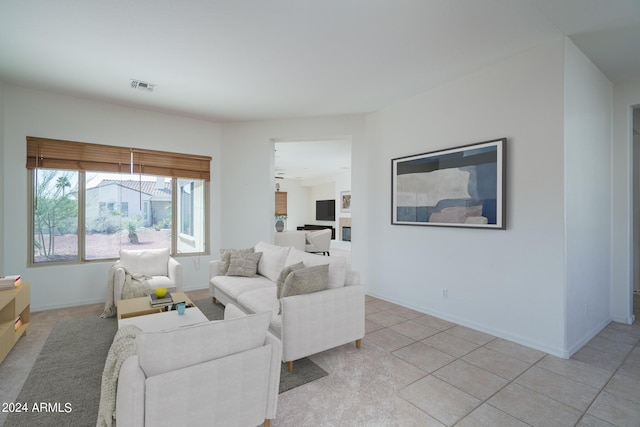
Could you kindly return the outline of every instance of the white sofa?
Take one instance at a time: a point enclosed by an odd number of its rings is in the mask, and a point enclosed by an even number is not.
[[[281,342],[267,331],[271,313],[263,313],[247,316],[235,307],[229,306],[225,310],[225,320],[212,322],[160,332],[139,333],[135,339],[137,354],[126,359],[121,366],[118,380],[116,404],[116,421],[118,427],[166,426],[255,426],[264,422],[265,426],[276,416],[281,364]]]
[[[147,281],[153,290],[162,286],[171,292],[176,291],[181,293],[183,289],[182,278],[182,267],[180,263],[170,256],[169,249],[163,249],[131,250],[120,250],[120,263],[124,268],[118,266],[115,270],[113,287],[114,291],[114,301],[119,301],[122,297],[122,293],[126,277],[125,267],[131,273],[143,275],[150,277]]]
[[[269,328],[272,333],[282,341],[282,360],[288,363],[288,370],[293,370],[293,361],[354,341],[358,349],[365,332],[364,289],[359,282],[359,274],[350,270],[344,257],[329,257],[312,254],[289,247],[281,247],[260,241],[254,248],[254,252],[262,252],[257,269],[258,274],[252,277],[227,276],[220,273],[221,260],[210,261],[210,293],[214,303],[217,301],[225,305],[233,303],[247,313],[269,311],[273,313]],[[312,293],[284,297],[281,301],[282,310],[279,314],[280,302],[277,297],[277,280],[283,268],[301,262],[306,266],[329,264],[329,278],[328,289]]]

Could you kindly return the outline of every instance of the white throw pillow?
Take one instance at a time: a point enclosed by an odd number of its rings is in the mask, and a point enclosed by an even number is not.
[[[120,261],[133,273],[141,274],[149,276],[168,276],[168,263],[170,255],[169,248],[163,248],[159,249],[133,250],[120,249]]]
[[[266,277],[276,283],[280,273],[284,267],[289,253],[290,247],[283,247],[274,245],[260,241],[254,248],[255,252],[262,252],[262,255],[259,259],[257,273]]]

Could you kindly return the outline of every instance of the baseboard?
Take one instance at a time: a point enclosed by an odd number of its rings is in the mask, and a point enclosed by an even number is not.
[[[373,293],[367,293],[372,297],[405,307],[416,311],[422,313],[434,316],[457,324],[463,326],[501,338],[560,358],[566,359],[570,358],[568,350],[561,348],[551,347],[542,343],[534,341],[524,336],[512,334],[503,330],[488,327],[471,321],[434,310],[426,310],[422,307],[418,307],[398,301]]]

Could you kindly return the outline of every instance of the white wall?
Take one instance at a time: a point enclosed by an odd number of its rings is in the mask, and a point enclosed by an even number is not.
[[[367,144],[364,138],[364,117],[360,115],[232,123],[222,123],[222,157],[224,161],[222,165],[222,246],[227,247],[245,247],[254,245],[259,240],[272,242],[274,230],[273,223],[274,202],[273,191],[275,185],[273,159],[274,139],[279,140],[307,138],[324,138],[331,139],[351,137],[352,143],[352,163],[353,191],[365,192],[367,185],[365,171],[367,167]],[[354,236],[354,243],[352,247],[352,267],[362,273],[362,280],[366,283],[368,236],[362,231],[361,235]],[[363,210],[364,206],[353,204],[352,214],[362,225],[367,223],[367,212]]]
[[[613,92],[613,148],[612,152],[613,206],[612,230],[613,234],[612,263],[611,312],[614,321],[630,324],[634,321],[632,292],[633,286],[633,264],[632,260],[633,248],[633,221],[632,196],[634,189],[632,182],[633,151],[632,146],[632,108],[640,105],[640,80],[621,84],[615,84]]]
[[[566,347],[571,355],[585,344],[611,321],[610,302],[611,270],[611,184],[612,108],[613,86],[595,65],[569,40],[565,39],[565,189],[566,235]]]
[[[367,212],[368,224],[364,225],[369,247],[368,292],[376,296],[557,355],[566,355],[564,335],[564,228],[563,39],[558,39],[435,89],[427,93],[368,116],[366,146],[368,158],[364,179],[368,182],[366,193],[355,192],[354,205]],[[493,139],[507,137],[507,231],[432,227],[390,225],[390,162],[393,158]],[[362,172],[354,170],[354,179],[363,179]],[[448,298],[441,297],[443,288],[448,290]]]
[[[107,272],[111,263],[104,262],[27,268],[27,204],[26,135],[112,145],[127,146],[212,156],[212,181],[210,186],[212,243],[216,248],[220,234],[220,124],[140,110],[16,87],[4,84],[5,143],[3,163],[6,175],[16,179],[3,180],[4,199],[11,201],[13,209],[2,210],[5,227],[4,244],[5,252],[3,258],[6,270],[22,274],[32,285],[31,310],[98,302],[105,300]],[[177,257],[183,266],[183,279],[186,289],[206,288],[208,281],[208,256],[197,257]]]

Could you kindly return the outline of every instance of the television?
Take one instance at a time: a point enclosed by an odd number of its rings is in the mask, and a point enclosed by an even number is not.
[[[316,200],[316,220],[327,221],[335,221],[335,199],[330,200]]]

